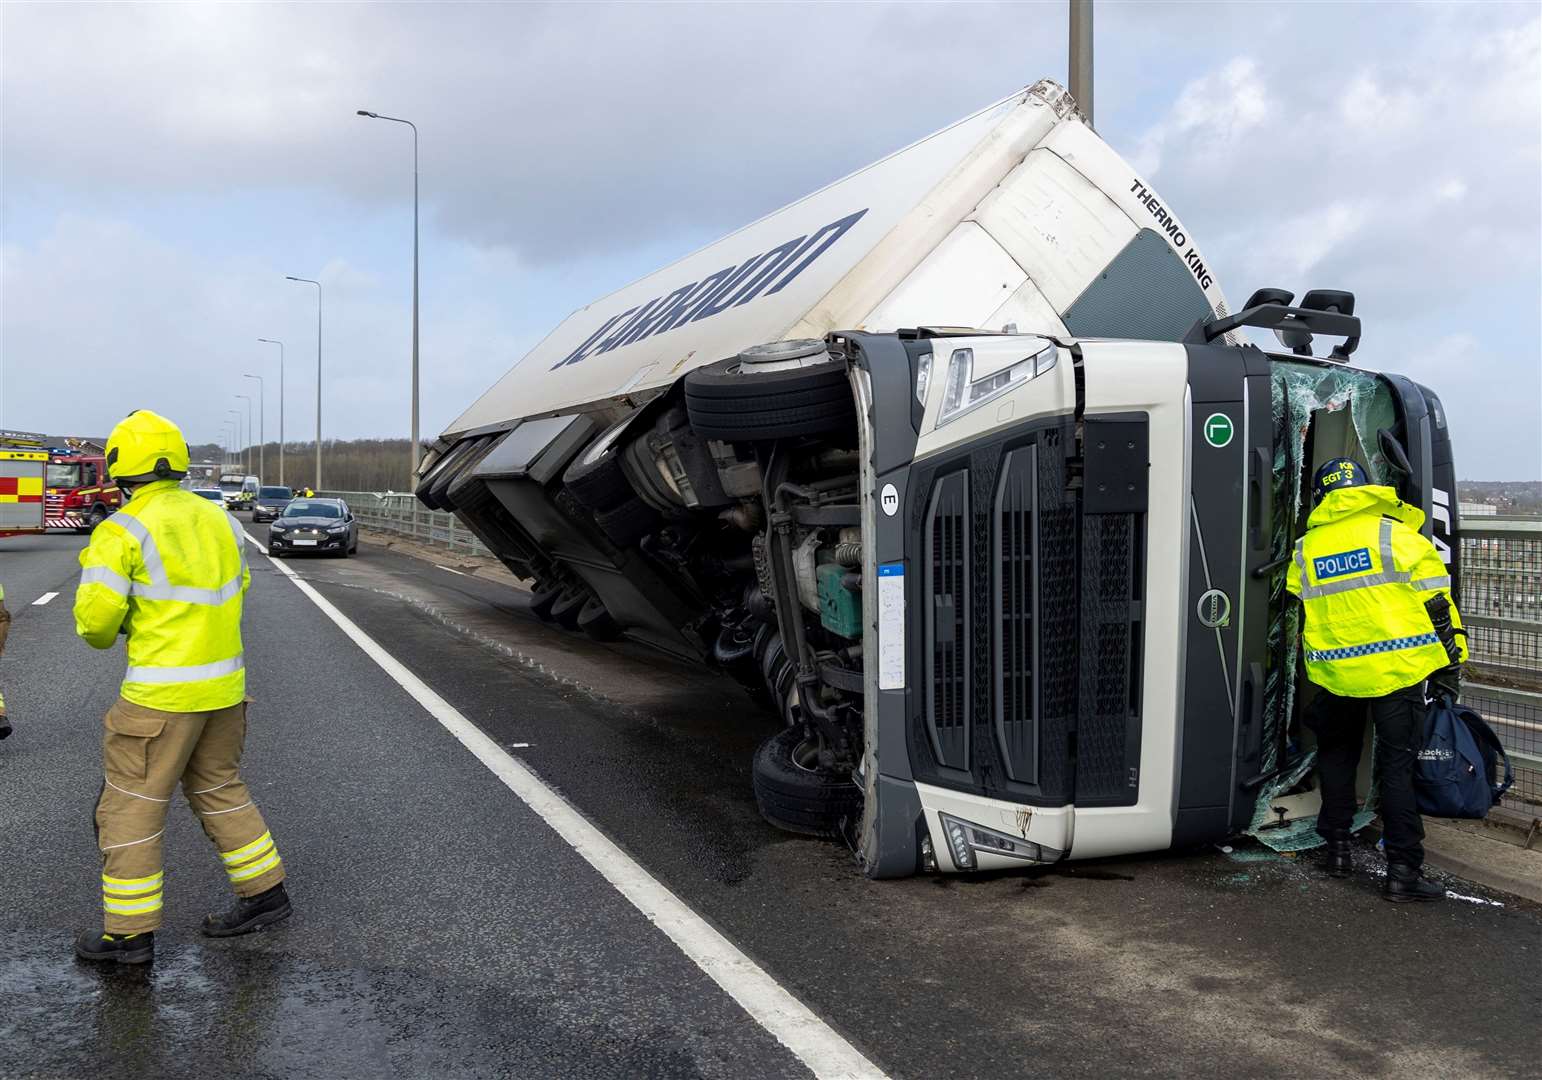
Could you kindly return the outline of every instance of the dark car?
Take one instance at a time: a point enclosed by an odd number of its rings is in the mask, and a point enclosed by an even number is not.
[[[292,490],[286,486],[261,486],[253,503],[251,520],[255,523],[275,520],[280,517],[294,496]]]
[[[275,557],[297,553],[326,553],[345,557],[358,549],[358,523],[343,500],[327,498],[293,498],[269,529],[268,554]]]

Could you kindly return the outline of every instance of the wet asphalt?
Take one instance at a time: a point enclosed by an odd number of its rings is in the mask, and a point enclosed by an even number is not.
[[[718,678],[628,644],[601,645],[532,620],[520,591],[366,545],[357,559],[291,562],[333,603],[468,717],[514,753],[870,1058],[895,1076],[1533,1076],[1542,1047],[1542,911],[1464,882],[1450,886],[1484,902],[1395,907],[1379,900],[1371,851],[1348,883],[1321,878],[1309,863],[1250,848],[1074,864],[1050,872],[867,882],[843,846],[781,835],[757,818],[749,788],[748,757],[773,722]],[[93,972],[69,958],[69,934],[96,916],[89,814],[99,777],[97,720],[113,696],[122,654],[95,654],[74,639],[67,609],[79,539],[50,536],[48,557],[17,561],[0,545],[0,574],[17,620],[0,673],[19,728],[0,755],[0,1076],[781,1076],[807,1073],[257,555],[246,629],[253,704],[246,772],[285,856],[299,913],[281,929],[237,941],[206,943],[194,930],[201,913],[225,902],[220,876],[186,807],[174,805],[168,839],[168,916],[152,971]],[[60,588],[65,594],[42,609],[17,593]]]

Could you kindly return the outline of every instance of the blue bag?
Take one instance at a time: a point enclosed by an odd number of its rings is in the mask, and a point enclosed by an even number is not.
[[[1513,770],[1499,739],[1483,718],[1471,708],[1454,703],[1444,694],[1429,706],[1425,721],[1424,739],[1415,768],[1414,785],[1419,812],[1428,816],[1459,819],[1483,819],[1513,783]],[[1493,777],[1498,765],[1503,764],[1504,781],[1496,784]]]

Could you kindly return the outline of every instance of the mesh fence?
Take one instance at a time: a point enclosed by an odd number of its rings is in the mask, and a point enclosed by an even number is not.
[[[1542,816],[1542,519],[1468,518],[1462,525],[1462,575],[1459,608],[1468,631],[1471,682],[1462,696],[1488,719],[1506,747],[1516,771],[1516,781],[1505,800],[1505,806],[1529,817]]]
[[[453,514],[426,509],[411,493],[387,493],[328,491],[317,493],[322,497],[344,499],[364,528],[404,537],[453,551],[479,555],[492,554]]]

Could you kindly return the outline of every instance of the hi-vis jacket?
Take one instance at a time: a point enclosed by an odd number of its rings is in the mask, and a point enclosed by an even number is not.
[[[110,648],[120,630],[127,635],[127,668],[120,692],[125,699],[146,707],[169,712],[201,712],[229,707],[244,700],[245,678],[240,625],[244,593],[250,584],[241,525],[220,507],[166,479],[139,487],[124,507],[99,525],[80,557],[82,572],[74,606],[77,633],[94,648]]]
[[[1312,682],[1344,697],[1376,697],[1416,684],[1451,662],[1434,629],[1424,603],[1443,593],[1452,600],[1452,626],[1461,629],[1448,572],[1432,543],[1418,531],[1425,519],[1422,511],[1401,501],[1390,486],[1369,485],[1331,490],[1309,516],[1307,533],[1297,543],[1287,577],[1287,589],[1301,598],[1305,609],[1303,634],[1307,674]],[[1467,655],[1464,635],[1457,635],[1463,661]]]

